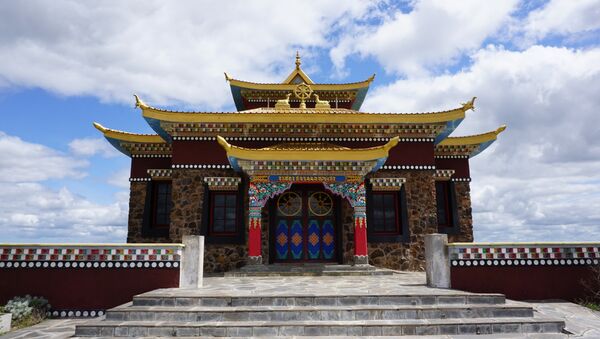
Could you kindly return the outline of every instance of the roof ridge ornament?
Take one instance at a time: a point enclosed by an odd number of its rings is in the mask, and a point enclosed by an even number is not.
[[[293,93],[288,93],[285,99],[280,99],[276,101],[275,108],[277,110],[281,110],[290,109],[290,107],[289,100],[292,94]]]
[[[462,110],[466,112],[466,111],[470,109],[474,111],[475,111],[474,103],[477,97],[473,97],[470,101],[463,103],[461,103],[462,107]]]
[[[330,102],[325,100],[320,100],[318,94],[314,93],[313,95],[315,98],[316,103],[315,104],[315,109],[324,109],[328,110],[331,109]]]
[[[299,70],[301,65],[301,59],[299,53],[299,51],[296,51],[296,62],[295,60],[296,69]]]
[[[295,97],[299,99],[300,100],[300,104],[299,108],[302,109],[306,109],[306,105],[305,100],[310,98],[313,92],[312,88],[307,84],[303,82],[295,87],[293,91]]]
[[[145,108],[149,107],[145,102],[141,100],[137,94],[134,94],[134,97],[136,101],[134,108]]]

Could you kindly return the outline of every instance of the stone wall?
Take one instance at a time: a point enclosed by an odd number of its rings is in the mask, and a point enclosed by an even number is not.
[[[424,235],[437,232],[437,221],[435,199],[435,182],[433,178],[434,171],[429,170],[415,171],[393,171],[387,170],[374,173],[373,177],[398,177],[406,179],[405,188],[407,206],[410,243],[391,242],[387,243],[368,242],[369,258],[370,264],[380,267],[402,270],[420,271],[424,269]]]
[[[458,234],[448,236],[449,242],[473,242],[473,229],[472,212],[470,192],[470,182],[454,182],[455,190],[455,194],[457,205],[459,225],[460,225],[460,233]]]
[[[147,189],[148,182],[131,182],[130,185],[129,211],[128,220],[128,227],[127,242],[130,243],[166,243],[170,242],[170,239],[162,237],[143,237],[142,232]]]
[[[432,170],[414,171],[397,171],[385,170],[374,173],[374,177],[400,177],[406,179],[405,189],[409,224],[410,243],[368,243],[369,261],[372,265],[401,270],[424,270],[424,240],[423,235],[437,232],[437,225],[435,199],[435,183]],[[173,208],[171,214],[170,238],[144,238],[141,234],[147,182],[131,182],[128,242],[180,242],[183,235],[201,233],[204,195],[204,176],[232,176],[236,175],[232,170],[174,169],[172,176]],[[205,273],[222,272],[241,267],[246,264],[247,248],[246,244],[205,244]],[[473,231],[471,211],[470,188],[468,182],[455,182],[461,234],[449,236],[451,242],[473,240]],[[340,248],[344,264],[352,264],[354,252],[354,226],[353,209],[346,199],[340,198],[341,208],[342,231]],[[269,263],[269,202],[263,210],[262,227],[262,249],[263,263]],[[248,200],[246,195],[243,210],[245,239],[247,239]],[[247,182],[244,182],[244,191],[247,191]]]

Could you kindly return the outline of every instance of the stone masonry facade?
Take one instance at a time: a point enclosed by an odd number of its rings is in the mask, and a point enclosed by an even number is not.
[[[437,222],[435,200],[435,183],[432,170],[408,171],[395,171],[387,170],[374,173],[373,177],[397,177],[406,179],[405,188],[408,217],[409,242],[368,242],[369,263],[376,266],[400,270],[420,271],[424,269],[424,235],[437,232]],[[147,187],[147,182],[131,182],[128,242],[180,242],[183,235],[194,234],[201,234],[202,230],[204,200],[208,191],[203,178],[210,176],[238,176],[233,170],[172,169],[172,197],[171,224],[168,238],[151,238],[142,236],[143,219]],[[245,266],[247,258],[247,245],[243,244],[206,244],[204,264],[206,273],[228,271]],[[455,186],[460,228],[460,234],[448,236],[451,242],[473,241],[470,191],[469,182],[456,182]],[[342,231],[340,248],[344,264],[352,264],[354,252],[353,233],[354,229],[353,209],[345,199],[339,199],[341,206]],[[269,263],[269,210],[268,205],[263,209],[262,228],[262,251],[263,263]],[[244,240],[248,237],[247,231],[248,205],[247,196],[245,196],[243,210]],[[247,191],[247,180],[244,180],[243,192]]]

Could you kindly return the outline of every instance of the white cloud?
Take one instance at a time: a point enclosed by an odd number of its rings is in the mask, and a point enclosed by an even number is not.
[[[331,51],[330,55],[337,68],[343,68],[345,60],[351,53],[357,53],[363,56],[374,56],[387,71],[406,74],[410,76],[426,74],[428,67],[450,65],[465,52],[478,49],[485,39],[495,34],[510,17],[511,12],[516,9],[517,0],[483,1],[474,0],[460,1],[415,1],[413,10],[407,13],[397,11],[386,18],[380,26],[364,26],[348,32]]]
[[[130,186],[129,177],[130,179],[130,169],[131,168],[127,167],[119,170],[118,171],[111,174],[107,181],[110,184],[117,187],[129,190]]]
[[[39,242],[45,241],[52,242],[125,242],[128,205],[128,191],[122,191],[114,197],[114,202],[106,204],[97,203],[76,194],[66,188],[52,189],[42,182],[51,179],[82,179],[86,174],[83,170],[89,165],[87,161],[75,156],[64,154],[46,146],[28,142],[0,131],[0,241]],[[72,142],[74,154],[89,156],[98,152],[98,146],[79,147],[82,143]],[[124,187],[121,181],[111,178],[110,182],[119,183],[120,187]]]
[[[104,205],[95,203],[74,194],[67,189],[53,190],[37,183],[0,183],[0,227],[2,241],[39,242],[124,242],[127,230],[126,224],[128,205],[128,192],[123,192],[115,195],[115,202]]]
[[[540,39],[545,37],[550,34],[556,34],[563,35],[589,31],[600,29],[600,0],[580,0],[576,1],[568,0],[553,0],[541,8],[530,12],[523,23],[523,29],[527,38],[532,39]]]
[[[70,142],[69,146],[71,153],[77,156],[89,157],[98,154],[102,155],[104,157],[112,157],[122,155],[122,153],[118,152],[108,141],[103,138],[84,138],[80,139],[75,139]]]
[[[461,135],[485,132],[506,123],[508,128],[491,148],[471,160],[473,208],[476,240],[600,240],[600,196],[597,192],[600,184],[600,153],[598,115],[600,84],[600,48],[591,48],[586,50],[533,46],[524,51],[508,51],[492,45],[473,54],[473,66],[455,74],[401,80],[375,89],[367,99],[364,106],[367,111],[396,111],[400,108],[407,111],[426,111],[450,108],[475,95],[479,97],[476,112],[467,112],[467,117],[455,134]]]
[[[58,1],[1,2],[0,7],[0,78],[14,86],[37,87],[64,95],[92,95],[108,101],[132,103],[131,94],[135,92],[153,103],[162,105],[182,103],[209,108],[218,108],[230,103],[230,93],[224,82],[223,70],[238,78],[268,81],[279,81],[293,69],[293,55],[296,48],[307,49],[326,46],[329,42],[327,35],[342,25],[350,25],[353,18],[362,16],[373,3],[358,0],[346,1],[324,0],[301,5],[280,1],[190,1],[168,2],[155,0],[133,1],[113,1],[98,3]]]
[[[66,155],[48,147],[42,145],[27,142],[17,137],[8,135],[0,130],[0,174],[0,181],[11,182],[34,181],[41,181],[53,178],[65,178],[69,177],[80,178],[86,175],[81,170],[88,166],[88,161]]]

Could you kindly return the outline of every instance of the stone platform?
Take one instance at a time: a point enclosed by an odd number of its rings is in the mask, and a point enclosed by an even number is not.
[[[377,275],[242,277],[205,278],[205,287],[198,289],[161,289],[135,296],[132,302],[107,311],[106,318],[77,326],[76,335],[84,337],[128,336],[133,337],[156,336],[227,336],[232,337],[275,336],[388,336],[411,335],[525,335],[542,333],[547,337],[560,334],[564,326],[564,321],[540,316],[528,304],[506,301],[503,295],[468,293],[454,290],[429,288],[424,285],[424,274],[400,272],[396,274]]]
[[[274,277],[297,276],[364,276],[387,275],[400,274],[401,272],[384,268],[380,268],[370,265],[350,265],[328,264],[319,264],[308,263],[304,264],[281,264],[259,265],[247,265],[238,270],[231,271],[224,273],[224,277]]]

